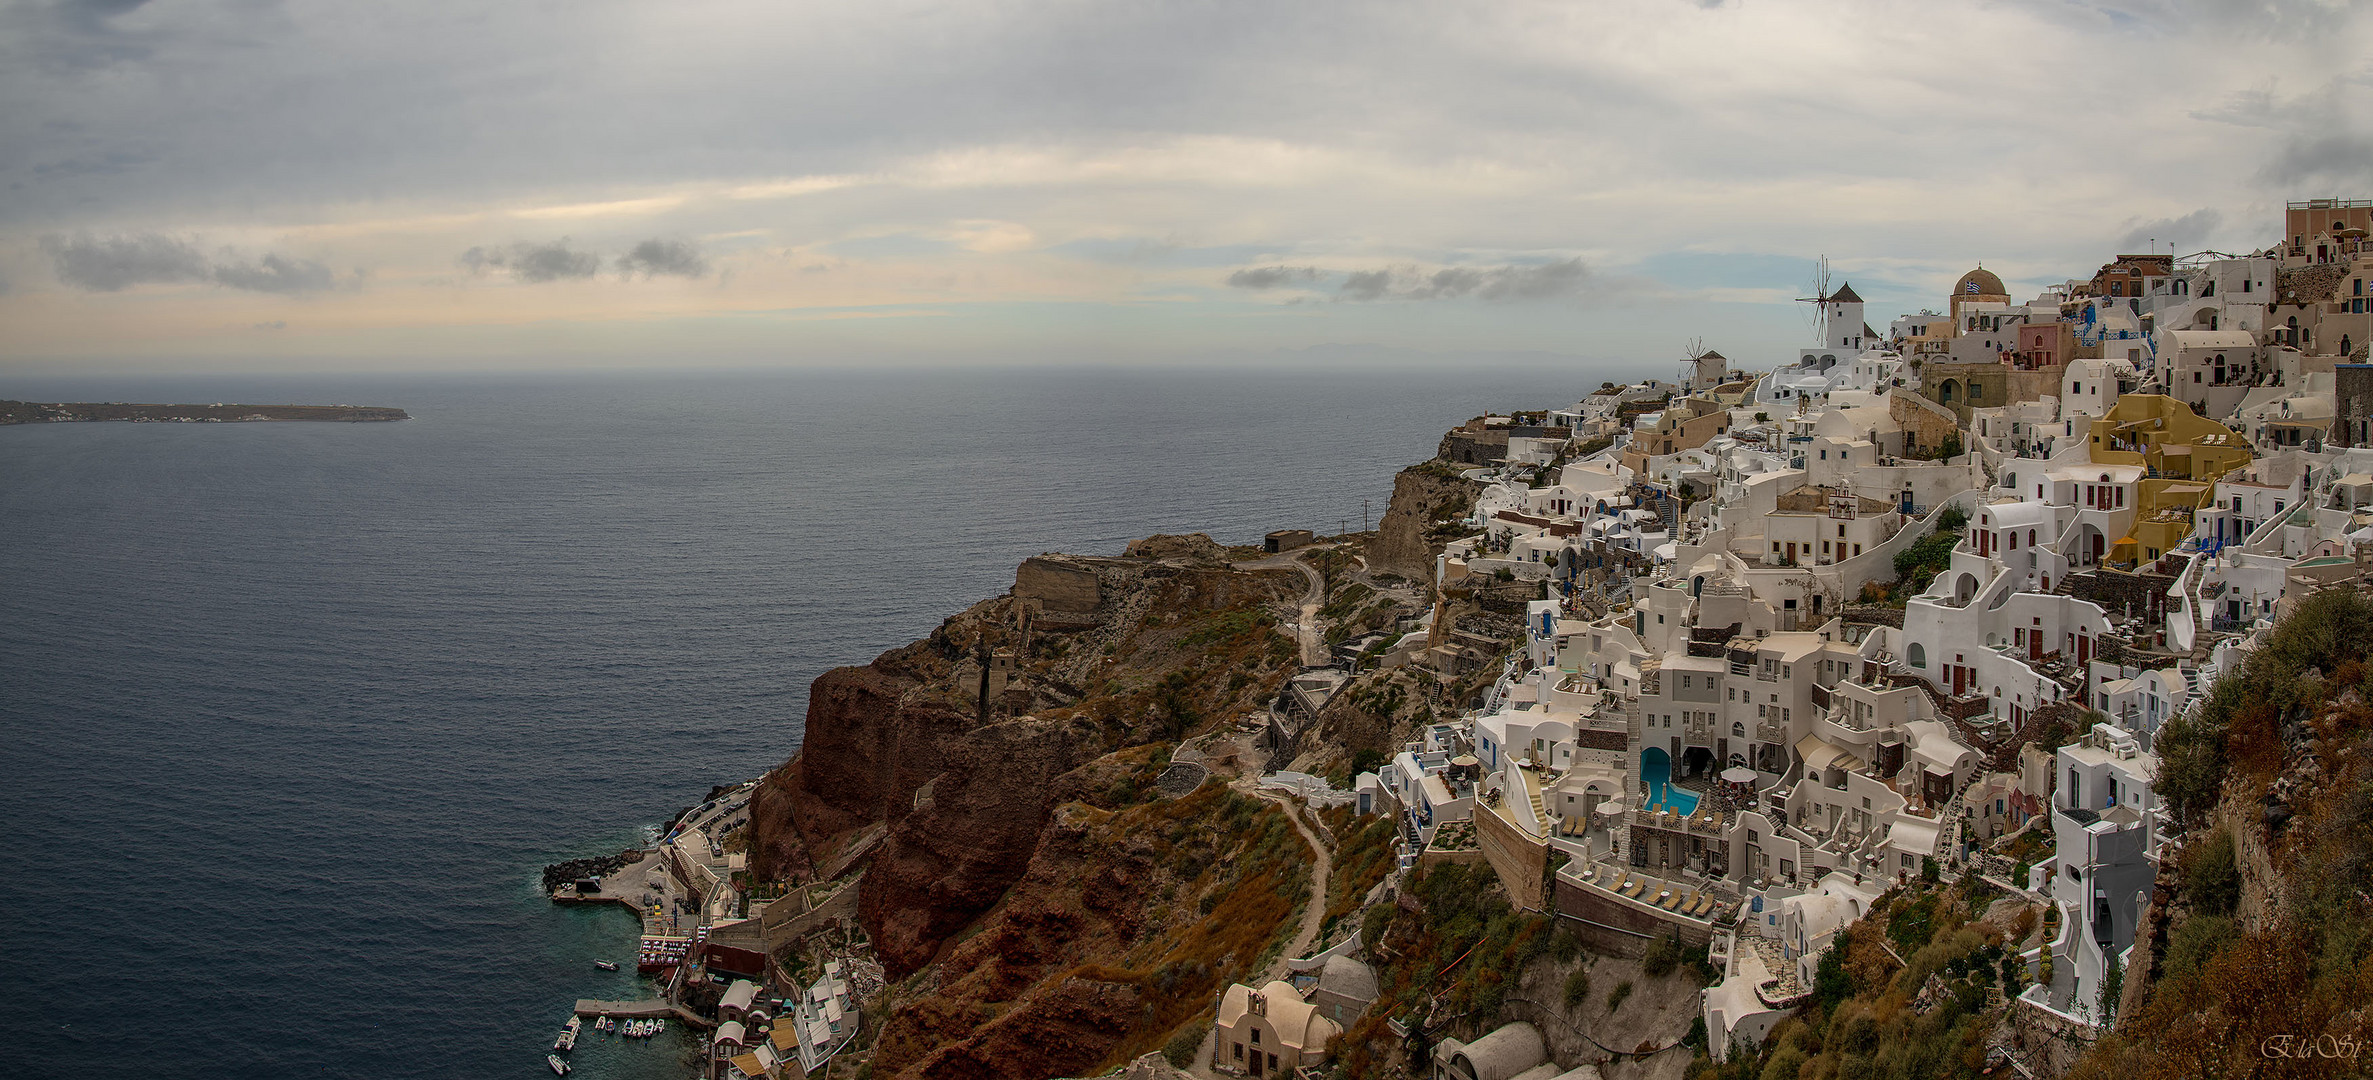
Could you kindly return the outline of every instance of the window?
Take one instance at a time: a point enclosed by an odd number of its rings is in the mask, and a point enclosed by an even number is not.
[[[1250,1032],[1251,1043],[1256,1046],[1261,1044],[1261,1033],[1259,1029],[1255,1028]]]
[[[1234,1056],[1235,1060],[1240,1061],[1244,1060],[1244,1051],[1245,1047],[1243,1043],[1239,1042],[1234,1044]]]
[[[1743,738],[1746,733],[1743,723],[1738,722],[1734,722],[1733,727],[1733,736]]]

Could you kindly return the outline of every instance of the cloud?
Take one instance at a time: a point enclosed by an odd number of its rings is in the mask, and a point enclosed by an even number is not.
[[[647,278],[657,275],[667,275],[697,278],[705,274],[710,267],[698,247],[690,242],[656,239],[648,239],[636,244],[632,250],[617,259],[616,264],[621,275],[632,276],[638,273]]]
[[[2373,171],[2373,134],[2342,133],[2320,134],[2299,134],[2288,140],[2267,171],[2269,176],[2285,184],[2330,178],[2356,181]]]
[[[2140,223],[2129,229],[2118,241],[2117,249],[2121,254],[2138,251],[2153,243],[2166,244],[2171,249],[2191,249],[2204,245],[2210,234],[2221,224],[2222,216],[2218,209],[2202,208],[2181,216]]]
[[[178,283],[205,280],[208,276],[208,260],[190,243],[154,232],[100,239],[85,235],[71,239],[44,237],[40,247],[50,256],[56,276],[66,284],[90,291],[115,292],[140,284]]]
[[[335,275],[328,266],[318,261],[295,259],[269,253],[252,263],[226,263],[216,265],[212,271],[213,280],[222,285],[248,291],[279,294],[295,294],[328,290],[336,285]]]
[[[209,282],[240,290],[287,295],[327,290],[336,286],[335,274],[322,262],[268,253],[253,261],[212,261],[190,242],[155,232],[103,238],[80,236],[70,239],[48,236],[40,242],[61,282],[87,291],[116,292],[136,285]]]
[[[261,331],[271,331],[284,330],[288,325],[284,319],[267,322],[260,322],[253,324],[253,329]]]
[[[1391,289],[1394,275],[1392,270],[1351,272],[1338,290],[1337,295],[1339,299],[1358,301],[1376,300],[1386,295]]]
[[[1355,302],[1386,300],[1417,301],[1472,299],[1496,303],[1538,301],[1577,296],[1592,277],[1578,257],[1559,262],[1533,265],[1514,264],[1488,267],[1447,267],[1428,273],[1414,267],[1349,272],[1336,290],[1337,299]],[[1316,268],[1269,267],[1244,269],[1231,275],[1227,283],[1238,287],[1262,289],[1293,280],[1313,280],[1327,273]]]
[[[570,247],[570,237],[543,244],[516,243],[504,248],[472,247],[459,258],[474,274],[497,269],[506,270],[520,281],[534,283],[593,277],[599,270],[602,261],[598,255]]]
[[[1499,302],[1543,300],[1576,294],[1589,275],[1586,269],[1578,258],[1562,262],[1533,266],[1503,266],[1484,269],[1457,267],[1437,271],[1422,285],[1410,291],[1408,298],[1417,300],[1452,299],[1470,296],[1487,301]]]
[[[1230,274],[1225,280],[1229,287],[1258,290],[1265,290],[1297,283],[1314,282],[1324,276],[1324,272],[1315,267],[1292,267],[1279,265],[1274,266],[1240,269]]]

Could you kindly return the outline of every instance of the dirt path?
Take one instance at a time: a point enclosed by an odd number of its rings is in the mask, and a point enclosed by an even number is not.
[[[1316,944],[1324,921],[1332,859],[1327,848],[1304,822],[1297,807],[1288,798],[1254,790],[1254,777],[1246,776],[1235,783],[1238,790],[1279,804],[1313,852],[1311,894],[1306,904],[1300,929],[1266,973],[1250,982],[1256,987],[1285,976],[1288,959],[1300,959]],[[1192,1065],[1185,1071],[1201,1080],[1239,1080],[1232,1075],[1219,1073],[1211,1067],[1216,1046],[1216,1029],[1207,1029]]]
[[[1301,649],[1301,660],[1306,667],[1325,664],[1330,654],[1317,625],[1318,613],[1324,602],[1324,582],[1319,572],[1297,557],[1306,552],[1320,549],[1308,547],[1239,565],[1246,569],[1296,569],[1304,575],[1308,584],[1300,606],[1297,626]]]
[[[1302,925],[1295,938],[1290,941],[1262,980],[1262,984],[1285,976],[1287,960],[1305,957],[1317,942],[1325,917],[1331,861],[1329,850],[1304,822],[1296,806],[1286,797],[1261,794],[1262,798],[1278,803],[1315,854],[1311,877],[1311,895],[1303,913]]]

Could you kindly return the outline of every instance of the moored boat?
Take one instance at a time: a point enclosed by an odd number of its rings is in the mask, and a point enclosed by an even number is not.
[[[606,971],[616,971],[620,969],[618,963],[603,960],[597,960],[593,963],[598,969]]]
[[[557,1075],[566,1075],[570,1070],[569,1064],[556,1055],[547,1055],[547,1063]]]

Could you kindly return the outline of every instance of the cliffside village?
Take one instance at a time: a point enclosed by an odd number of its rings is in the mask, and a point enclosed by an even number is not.
[[[1669,932],[1708,946],[1723,977],[1702,998],[1713,1056],[1756,1041],[1804,1000],[1827,944],[1889,888],[1918,876],[1978,874],[2046,901],[2062,914],[2047,973],[2019,1002],[2076,1026],[2098,1024],[2108,961],[2129,951],[2163,838],[2152,791],[2154,734],[2236,664],[2289,601],[2366,571],[2373,538],[2373,315],[2367,314],[2373,200],[2289,203],[2280,242],[2254,254],[2122,255],[2092,274],[2017,300],[1994,272],[1972,268],[1932,310],[1874,327],[1850,283],[1819,296],[1821,340],[1769,374],[1744,374],[1711,350],[1689,360],[1674,381],[1608,387],[1564,409],[1474,419],[1444,443],[1485,487],[1460,538],[1436,560],[1438,590],[1490,580],[1541,581],[1550,598],[1529,603],[1524,641],[1472,718],[1438,724],[1359,785],[1400,818],[1403,867],[1477,850],[1522,907],[1554,912],[1598,947],[1632,952]],[[2047,814],[2048,851],[2017,880],[2001,841]],[[1456,663],[1439,630],[1399,641],[1395,659]],[[1934,577],[1897,606],[1880,602],[1906,565],[1933,560]]]
[[[1982,266],[1964,273],[1934,309],[1877,323],[1850,283],[1822,290],[1818,340],[1772,372],[1748,373],[1712,350],[1688,358],[1674,379],[1606,386],[1570,406],[1478,418],[1449,433],[1434,469],[1480,490],[1411,596],[1433,610],[1303,669],[1264,724],[1274,769],[1307,750],[1314,717],[1356,671],[1400,667],[1482,679],[1488,689],[1341,790],[1298,772],[1269,775],[1270,788],[1394,819],[1398,872],[1450,861],[1491,868],[1517,908],[1552,914],[1596,950],[1632,956],[1667,935],[1707,949],[1718,975],[1699,1005],[1714,1058],[1755,1044],[1806,1000],[1828,943],[1899,883],[1974,875],[2057,910],[2016,1005],[2075,1028],[2101,1023],[2105,974],[2130,949],[2162,848],[2153,736],[2235,667],[2289,603],[2373,568],[2372,200],[2291,202],[2274,245],[2249,254],[2128,255],[2023,299]],[[872,971],[855,952],[772,989],[762,941],[848,911],[855,888],[717,906],[738,860],[718,843],[743,790],[692,815],[645,864],[611,877],[641,901],[656,893],[645,967],[717,982],[733,1007],[709,1044],[710,1075],[746,1079],[814,1068],[850,1039]],[[1284,966],[1300,976],[1226,989],[1193,1071],[1267,1077],[1317,1064],[1377,993],[1350,940]],[[1488,1080],[1561,1076],[1528,1024],[1432,1045],[1435,1076]],[[1520,648],[1441,618],[1456,598],[1523,590]]]

